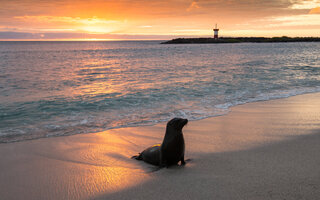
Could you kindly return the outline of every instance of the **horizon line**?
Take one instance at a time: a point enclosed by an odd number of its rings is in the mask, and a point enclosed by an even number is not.
[[[131,38],[133,39],[127,38],[119,38],[115,39],[105,38],[102,39],[98,38],[76,38],[72,39],[68,38],[63,39],[1,39],[0,37],[0,42],[4,42],[17,41],[15,42],[22,41],[39,42],[44,41],[42,42],[51,41],[86,41],[88,42],[93,41],[91,42],[98,41],[156,41],[173,40],[171,39],[166,39],[160,38],[162,39],[150,38],[144,38],[146,39],[140,38]],[[225,37],[234,38],[270,38],[279,37],[298,38],[320,38],[319,36],[293,36],[295,37],[288,36],[282,35],[284,36],[274,36],[270,37],[262,36],[242,36],[238,37],[232,36],[221,36],[218,38],[227,38]],[[207,36],[200,37],[202,36],[194,37],[180,37],[178,36],[175,38],[172,39],[185,38],[212,38]]]

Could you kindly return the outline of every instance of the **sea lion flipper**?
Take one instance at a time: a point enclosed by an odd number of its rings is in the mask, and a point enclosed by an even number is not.
[[[186,163],[184,159],[184,154],[181,159],[181,165],[185,165]]]

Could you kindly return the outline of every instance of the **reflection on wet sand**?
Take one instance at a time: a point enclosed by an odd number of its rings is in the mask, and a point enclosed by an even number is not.
[[[10,144],[4,144],[0,146],[0,150],[4,153],[1,159],[7,161],[1,164],[0,169],[4,172],[0,176],[1,180],[10,180],[11,183],[20,183],[8,186],[5,182],[0,182],[1,187],[0,192],[4,199],[11,199],[12,195],[17,199],[90,199],[99,194],[112,193],[144,182],[150,179],[152,175],[148,173],[148,166],[141,166],[141,163],[135,161],[130,159],[132,155],[137,153],[142,148],[144,143],[158,141],[157,137],[147,136],[143,137],[143,131],[154,130],[158,130],[150,127],[146,127],[141,130],[131,128],[119,129],[102,132],[97,134],[79,135],[46,139],[35,140]],[[4,152],[16,152],[12,155]],[[15,192],[19,189],[20,193]]]

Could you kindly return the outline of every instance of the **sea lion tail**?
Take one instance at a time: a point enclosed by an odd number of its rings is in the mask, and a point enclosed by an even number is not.
[[[139,152],[139,155],[132,156],[131,159],[142,160],[143,160],[141,154]]]

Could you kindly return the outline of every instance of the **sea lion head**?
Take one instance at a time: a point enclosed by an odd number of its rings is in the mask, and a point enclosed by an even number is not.
[[[181,130],[182,132],[182,128],[188,123],[188,120],[187,119],[179,118],[174,118],[170,120],[167,124],[167,129],[172,128],[180,132]]]

